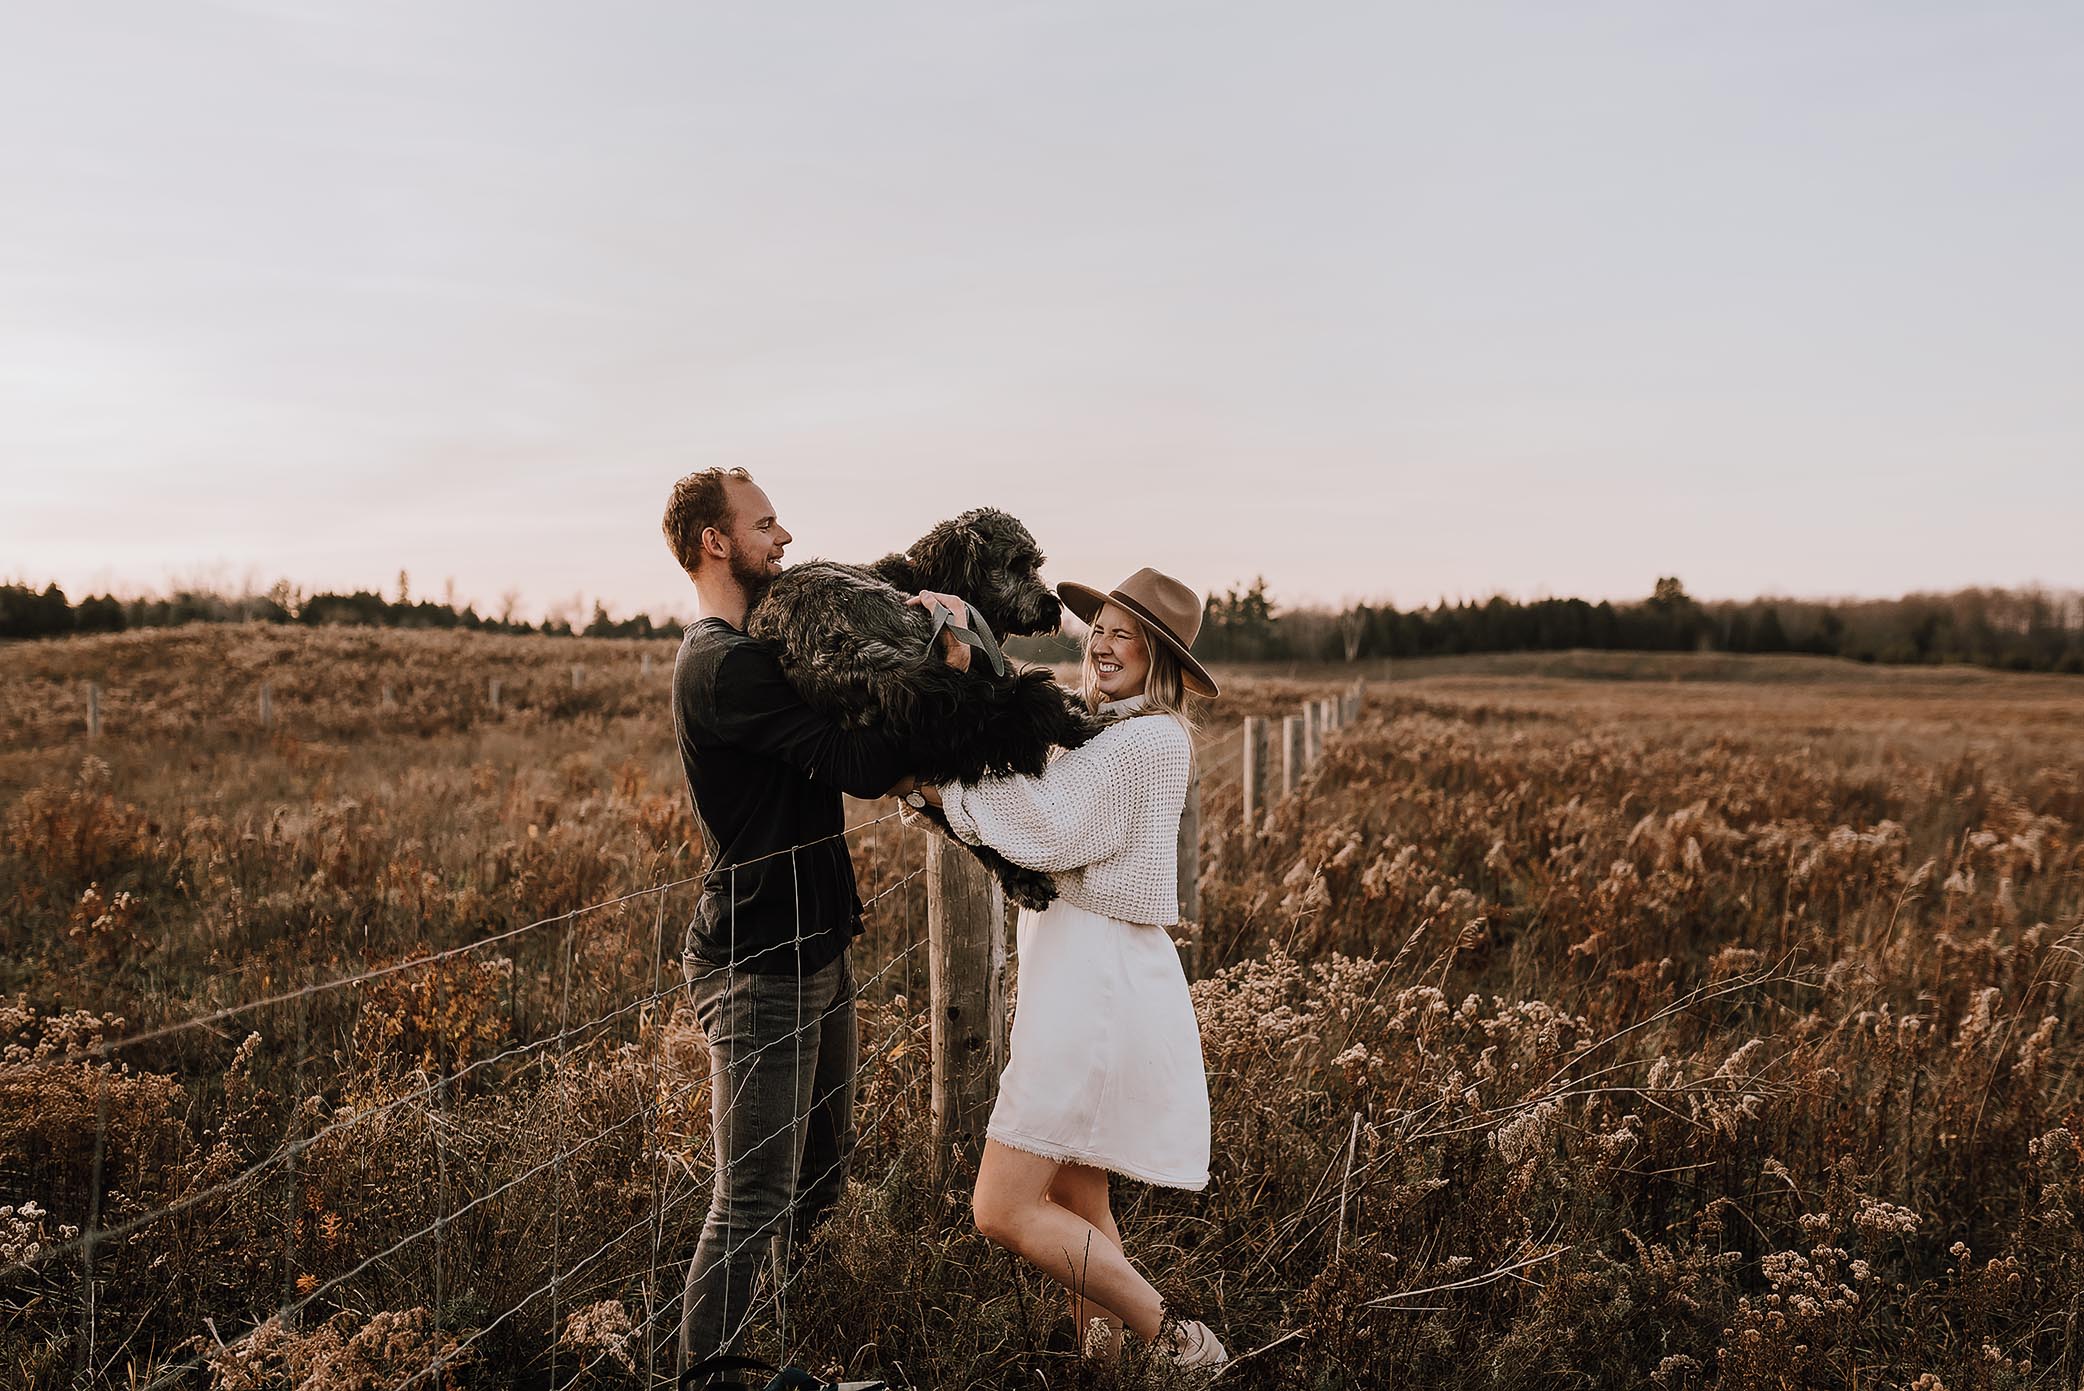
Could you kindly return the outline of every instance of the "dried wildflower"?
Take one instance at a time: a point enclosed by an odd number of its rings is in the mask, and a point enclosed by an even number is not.
[[[559,1339],[560,1344],[585,1354],[612,1359],[628,1373],[635,1374],[636,1364],[629,1348],[635,1331],[628,1311],[620,1300],[603,1300],[571,1313]]]
[[[1675,1354],[1664,1357],[1652,1372],[1650,1377],[1652,1384],[1662,1388],[1669,1388],[1682,1383],[1687,1377],[1701,1374],[1704,1370],[1703,1364],[1694,1358],[1683,1354]]]
[[[1519,1111],[1505,1122],[1492,1136],[1492,1146],[1505,1163],[1516,1168],[1539,1157],[1552,1147],[1556,1123],[1564,1106],[1560,1099],[1550,1099]]]

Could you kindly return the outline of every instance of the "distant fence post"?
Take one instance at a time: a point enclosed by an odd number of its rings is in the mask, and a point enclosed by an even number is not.
[[[1321,752],[1323,731],[1322,726],[1322,709],[1320,701],[1306,702],[1304,715],[1305,729],[1305,766],[1314,765]]]
[[[581,689],[583,678],[583,666],[579,664],[574,664],[571,668],[571,686],[574,691]]]
[[[98,739],[101,733],[100,686],[95,682],[89,682],[87,694],[87,731],[89,739]]]
[[[1241,764],[1242,817],[1247,835],[1257,835],[1263,814],[1267,780],[1268,724],[1263,717],[1247,716],[1243,718]]]
[[[392,708],[396,705],[392,684],[384,683],[381,690],[381,707],[387,710]]]
[[[973,1163],[980,1156],[998,1079],[1007,1055],[1005,979],[1007,957],[1005,900],[999,882],[970,854],[941,835],[929,838],[926,871],[929,939],[932,1114],[937,1181],[945,1180],[954,1150],[960,1148]]]
[[[652,655],[648,652],[641,654],[640,665],[640,677],[649,678],[652,673]]]
[[[1177,835],[1177,896],[1183,941],[1176,939],[1185,975],[1190,981],[1199,978],[1201,962],[1201,929],[1198,885],[1200,876],[1201,781],[1198,769],[1189,781]]]
[[[502,681],[495,677],[489,680],[489,702],[491,710],[496,713],[500,710],[501,704]]]
[[[272,728],[273,716],[271,683],[262,681],[259,690],[259,714],[260,724],[263,729]]]
[[[1283,719],[1283,746],[1282,793],[1284,797],[1292,795],[1301,783],[1307,756],[1305,720],[1300,716],[1288,716]]]

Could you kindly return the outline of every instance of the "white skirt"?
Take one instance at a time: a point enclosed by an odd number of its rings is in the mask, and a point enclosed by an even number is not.
[[[1025,1152],[1118,1172],[1154,1184],[1198,1190],[1209,1182],[1210,1117],[1199,1029],[1177,950],[1165,928],[1132,924],[1058,900],[1039,912],[1023,909],[1017,920],[1017,987],[1008,1058],[987,1130],[988,1138]]]

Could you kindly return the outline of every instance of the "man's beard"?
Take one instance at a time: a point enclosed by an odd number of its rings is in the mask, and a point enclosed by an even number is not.
[[[729,563],[731,576],[738,582],[746,596],[748,610],[757,605],[769,586],[777,576],[769,572],[764,558],[756,562],[749,562],[734,548]]]

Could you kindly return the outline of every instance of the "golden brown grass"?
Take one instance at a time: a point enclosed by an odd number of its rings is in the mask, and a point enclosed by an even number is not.
[[[1576,657],[1523,671],[1400,667],[1261,836],[1239,830],[1230,740],[1241,713],[1286,714],[1343,673],[1225,674],[1231,695],[1207,722],[1203,905],[1211,978],[1196,984],[1216,1127],[1213,1183],[1199,1196],[1117,1185],[1130,1248],[1173,1300],[1257,1354],[1223,1379],[1238,1386],[2075,1387],[2084,1376],[2084,1124],[2074,1006],[2084,905],[2084,688],[2058,679],[1663,657],[1602,666]],[[440,1362],[428,1385],[637,1384],[705,1202],[707,1123],[699,1035],[669,989],[686,888],[561,917],[700,868],[664,710],[670,644],[199,628],[6,649],[0,696],[0,1258],[0,1369],[8,1385],[140,1384],[171,1368],[191,1386],[392,1386]],[[930,1183],[919,838],[862,806],[854,845],[872,926],[862,945],[862,1144],[848,1198],[758,1336],[763,1347],[927,1385],[1158,1385],[1154,1370],[1079,1366],[1053,1294],[967,1230],[961,1186]],[[395,970],[102,1053],[96,1045],[374,968]],[[78,690],[102,681],[105,737],[89,749]],[[278,727],[259,730],[254,681],[271,680]],[[85,1251],[72,1228],[119,1232]]]

